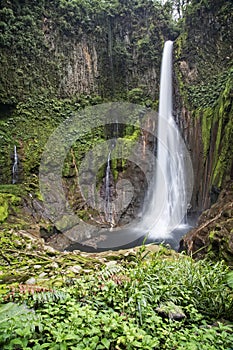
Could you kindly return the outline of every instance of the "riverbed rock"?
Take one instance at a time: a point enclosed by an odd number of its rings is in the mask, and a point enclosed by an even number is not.
[[[29,278],[25,283],[25,284],[34,285],[36,283],[36,279],[33,277]]]
[[[211,208],[203,212],[198,221],[198,225],[192,230],[184,236],[180,243],[180,251],[185,251],[190,255],[197,259],[202,258],[208,255],[210,258],[217,259],[223,259],[233,266],[233,182],[231,181],[226,185],[225,189],[221,192],[217,201]]]

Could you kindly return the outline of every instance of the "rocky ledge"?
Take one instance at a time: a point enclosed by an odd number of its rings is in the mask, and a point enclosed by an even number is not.
[[[184,251],[195,258],[200,259],[207,255],[211,258],[220,260],[223,259],[233,266],[233,183],[231,180],[221,192],[216,203],[209,209],[203,212],[198,221],[197,227],[196,227],[183,237],[180,243],[180,251]]]

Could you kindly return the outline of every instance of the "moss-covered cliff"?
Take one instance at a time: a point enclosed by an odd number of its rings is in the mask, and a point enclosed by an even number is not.
[[[231,16],[233,5],[231,1],[213,1],[193,1],[187,5],[182,25],[182,33],[177,40],[177,83],[179,90],[177,97],[177,108],[180,112],[185,139],[189,145],[193,161],[195,184],[192,204],[194,208],[201,210],[208,207],[211,202],[211,192],[213,197],[224,185],[227,180],[232,177],[232,144],[233,126],[232,122],[233,108],[233,96],[232,92],[233,80],[233,72],[232,39],[233,27]]]
[[[64,97],[83,94],[98,94],[104,97],[112,97],[116,94],[126,98],[127,92],[135,88],[141,88],[149,98],[158,98],[159,68],[163,43],[166,38],[172,38],[178,34],[172,27],[171,16],[171,7],[167,5],[163,6],[159,3],[145,0],[139,1],[76,1],[57,0],[52,2],[43,0],[20,2],[16,0],[10,2],[6,0],[1,2],[0,13],[0,28],[1,62],[0,73],[1,79],[0,102],[10,104],[14,104],[27,98],[39,94],[49,96]]]
[[[31,216],[33,209],[29,204],[28,198],[32,195],[34,200],[41,200],[38,188],[38,174],[41,154],[48,137],[59,123],[83,107],[111,100],[121,99],[154,107],[158,104],[160,63],[164,41],[169,38],[175,41],[175,103],[174,107],[193,160],[195,182],[192,203],[193,210],[201,210],[208,207],[232,175],[232,48],[231,39],[233,31],[231,17],[233,6],[231,1],[191,1],[183,2],[182,17],[177,20],[173,19],[172,8],[176,5],[179,10],[181,2],[167,2],[163,5],[158,1],[135,0],[103,1],[78,1],[58,0],[51,2],[44,0],[34,1],[2,0],[0,7],[0,54],[2,63],[0,67],[0,179],[2,195],[2,216],[6,222],[6,198],[8,205],[11,201],[6,194],[11,193],[17,197],[17,190],[27,203],[21,203]],[[73,164],[73,153],[63,168],[65,181],[72,190],[68,195],[73,201],[81,199],[72,195],[75,178],[75,168]],[[81,158],[95,142],[109,132],[101,129],[90,135],[78,146]],[[14,157],[14,146],[16,146],[19,158],[18,171],[18,179],[19,185],[11,186]],[[86,207],[80,202],[83,217],[86,217]],[[114,169],[113,176],[115,180],[120,169]],[[131,132],[127,129],[124,136]]]
[[[194,257],[199,258],[208,255],[213,259],[223,259],[232,265],[232,240],[233,236],[231,215],[232,207],[233,151],[232,145],[233,133],[233,68],[232,41],[233,25],[231,16],[233,5],[231,1],[193,1],[187,7],[181,36],[177,39],[177,51],[178,55],[177,72],[179,91],[177,102],[177,108],[179,105],[184,135],[192,155],[195,178],[192,205],[194,210],[201,210],[211,207],[200,216],[197,227],[187,234],[181,242],[181,248]]]

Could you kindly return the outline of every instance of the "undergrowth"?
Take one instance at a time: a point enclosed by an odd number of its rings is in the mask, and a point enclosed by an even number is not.
[[[83,349],[88,350],[101,349],[120,350],[129,349],[208,350],[231,350],[233,342],[233,303],[232,272],[221,262],[213,264],[206,260],[195,262],[190,258],[182,256],[163,255],[163,248],[156,253],[146,254],[143,248],[135,254],[115,261],[109,261],[78,276],[58,290],[28,287],[15,288],[13,293],[6,292],[2,296],[2,304],[0,308],[0,349],[38,349]],[[160,311],[165,305],[170,307],[170,311],[161,313]],[[177,318],[177,311],[183,316]]]

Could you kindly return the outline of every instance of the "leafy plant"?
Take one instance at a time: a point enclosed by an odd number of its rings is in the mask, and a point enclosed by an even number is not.
[[[14,349],[14,345],[17,345],[24,349],[28,343],[28,339],[33,332],[35,331],[35,327],[39,318],[35,313],[34,310],[29,309],[24,305],[18,305],[12,302],[0,306],[0,330],[1,328],[0,337],[0,345],[9,344],[10,348]]]
[[[73,285],[49,291],[38,290],[33,293],[24,293],[20,288],[15,299],[16,303],[8,303],[0,308],[4,311],[8,306],[12,312],[3,321],[4,336],[1,340],[2,349],[77,349],[100,349],[119,350],[144,349],[191,350],[199,348],[217,350],[226,350],[231,346],[233,339],[232,317],[233,311],[233,301],[231,283],[231,272],[222,262],[211,264],[208,260],[195,262],[189,257],[174,255],[163,247],[155,253],[149,253],[143,245],[136,254],[130,253],[118,261],[111,260],[104,263],[96,270],[98,265],[94,265],[92,270],[77,276],[73,281]],[[19,331],[19,320],[25,317],[24,328]],[[177,313],[182,313],[182,317],[178,317]]]

